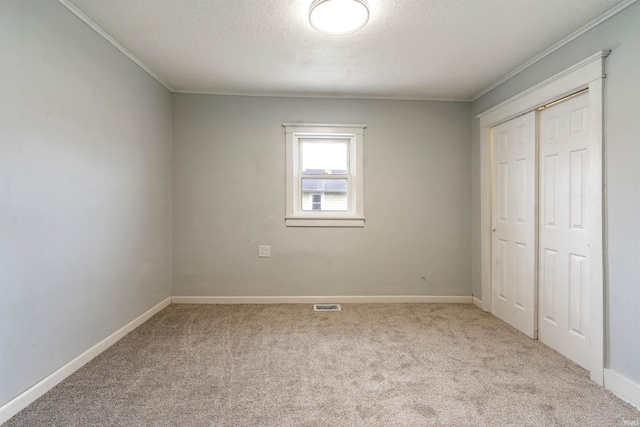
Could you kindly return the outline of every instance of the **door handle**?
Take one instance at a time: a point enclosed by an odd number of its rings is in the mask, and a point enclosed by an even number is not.
[[[493,228],[492,231],[495,232],[496,232],[496,228]]]

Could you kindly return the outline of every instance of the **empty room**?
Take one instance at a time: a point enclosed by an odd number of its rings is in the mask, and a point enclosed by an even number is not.
[[[456,0],[440,2],[416,0],[0,0],[0,425],[9,426],[197,426],[640,425],[640,3],[635,0]]]

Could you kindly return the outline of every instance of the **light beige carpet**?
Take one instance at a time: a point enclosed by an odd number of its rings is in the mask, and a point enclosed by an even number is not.
[[[390,304],[343,304],[343,312],[329,313],[314,312],[311,305],[171,305],[10,420],[5,426],[383,426],[464,425],[512,426],[569,425],[624,426],[626,421],[640,422],[640,412],[590,381],[587,372],[544,345],[521,334],[494,317],[470,305]]]

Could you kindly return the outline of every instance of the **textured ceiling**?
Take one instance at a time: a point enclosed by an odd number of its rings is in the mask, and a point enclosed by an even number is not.
[[[138,58],[176,91],[211,93],[314,95],[431,99],[468,99],[617,5],[624,0],[368,0],[372,17],[363,30],[347,36],[329,36],[318,33],[308,24],[308,9],[312,0],[67,0]]]

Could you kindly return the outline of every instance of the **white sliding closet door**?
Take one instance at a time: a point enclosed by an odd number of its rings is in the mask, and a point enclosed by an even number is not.
[[[589,300],[590,266],[587,212],[589,164],[588,139],[588,94],[585,93],[542,110],[540,114],[540,196],[539,285],[540,299],[539,322],[539,340],[589,370]]]
[[[492,261],[492,313],[525,334],[532,338],[536,338],[536,315],[535,311],[536,295],[535,281],[536,277],[536,152],[536,112],[533,111],[492,128],[492,148],[493,152],[492,181]]]

